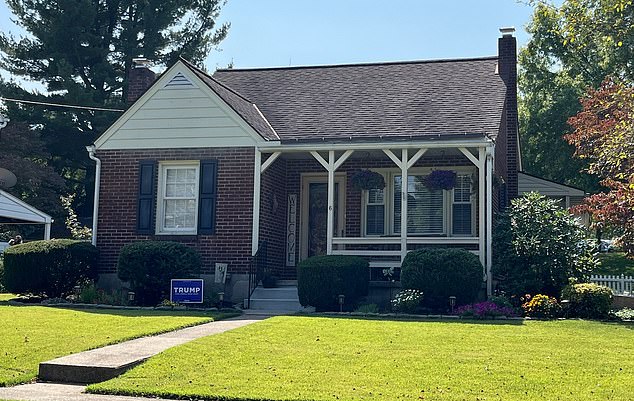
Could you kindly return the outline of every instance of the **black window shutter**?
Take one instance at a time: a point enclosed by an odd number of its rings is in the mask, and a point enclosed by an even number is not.
[[[215,233],[216,209],[217,179],[217,160],[201,160],[200,165],[199,201],[198,226],[198,234],[209,235]]]
[[[155,189],[155,173],[157,164],[155,160],[143,160],[139,162],[139,190],[137,216],[137,232],[140,234],[150,234],[154,233],[153,220],[156,190]]]

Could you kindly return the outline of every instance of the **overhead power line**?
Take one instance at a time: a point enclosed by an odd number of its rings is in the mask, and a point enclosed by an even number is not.
[[[74,105],[61,104],[57,103],[53,103],[34,101],[25,100],[0,97],[0,100],[5,101],[19,103],[47,106],[65,108],[74,109],[78,109],[94,111],[120,112],[124,112],[126,110],[120,109],[93,107]]]

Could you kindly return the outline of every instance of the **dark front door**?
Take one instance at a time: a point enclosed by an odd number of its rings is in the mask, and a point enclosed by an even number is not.
[[[328,186],[326,182],[307,182],[308,209],[307,224],[307,256],[325,255],[327,251],[327,217],[328,195]],[[333,234],[339,233],[340,221],[340,210],[339,183],[335,183],[334,210],[334,225]]]

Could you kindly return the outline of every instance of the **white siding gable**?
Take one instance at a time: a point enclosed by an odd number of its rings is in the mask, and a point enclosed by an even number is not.
[[[0,190],[0,217],[15,219],[28,222],[39,223],[49,223],[52,221],[50,216],[40,211],[20,200],[12,196],[5,192]]]
[[[96,149],[138,149],[163,148],[224,147],[254,146],[264,141],[241,117],[181,62],[177,62],[174,66],[164,73],[158,81],[95,142]]]
[[[518,192],[521,194],[531,192],[538,192],[543,195],[556,197],[561,196],[578,196],[582,197],[586,195],[582,190],[536,177],[519,172],[518,175]]]

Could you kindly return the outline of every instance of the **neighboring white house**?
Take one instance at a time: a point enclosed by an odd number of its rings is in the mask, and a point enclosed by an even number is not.
[[[15,224],[42,224],[45,226],[44,239],[50,239],[51,224],[53,220],[48,214],[44,213],[23,201],[11,195],[4,191],[0,190],[0,223]]]
[[[569,208],[580,204],[587,195],[586,192],[581,189],[571,186],[559,183],[523,172],[518,172],[518,193],[523,194],[531,192],[536,192],[553,199],[560,201],[563,207]]]

